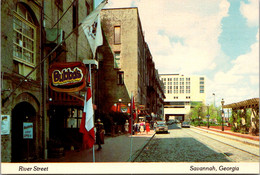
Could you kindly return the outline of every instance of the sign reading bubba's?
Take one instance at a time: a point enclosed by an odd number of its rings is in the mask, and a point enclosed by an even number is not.
[[[50,83],[49,81],[50,88],[56,91],[63,92],[74,92],[79,91],[86,86],[86,69],[85,65],[81,62],[68,62],[64,63],[56,63],[51,66],[49,70],[49,75]]]

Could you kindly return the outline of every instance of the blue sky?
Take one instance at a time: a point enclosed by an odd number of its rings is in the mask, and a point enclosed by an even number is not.
[[[145,39],[148,44],[159,73],[178,73],[186,75],[205,75],[207,79],[206,86],[206,103],[209,104],[213,103],[213,97],[212,93],[216,93],[216,104],[220,105],[221,98],[225,99],[226,104],[253,98],[259,97],[259,13],[259,0],[163,0],[159,1],[155,0],[108,0],[109,3],[104,8],[138,7],[140,17],[143,29],[145,33]],[[101,0],[96,0],[96,4],[100,4]]]

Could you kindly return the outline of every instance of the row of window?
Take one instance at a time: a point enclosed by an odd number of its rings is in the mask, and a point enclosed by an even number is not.
[[[161,81],[166,82],[166,81],[171,82],[172,80],[176,81],[181,80],[179,81],[184,81],[184,78],[161,78]],[[187,76],[186,81],[190,81],[190,78],[188,77]]]
[[[191,97],[190,96],[186,96],[186,99],[190,99]],[[178,96],[175,96],[172,98],[177,99],[178,99]]]

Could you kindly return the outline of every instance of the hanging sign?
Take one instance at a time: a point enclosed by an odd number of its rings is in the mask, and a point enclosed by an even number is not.
[[[1,135],[9,135],[10,133],[10,115],[1,115]]]
[[[86,69],[85,65],[81,62],[66,62],[64,63],[56,63],[51,66],[49,70],[49,80],[50,80],[49,84],[50,88],[56,91],[61,92],[75,92],[79,91],[85,87],[86,85]]]
[[[33,139],[33,123],[31,122],[23,122],[23,139]]]

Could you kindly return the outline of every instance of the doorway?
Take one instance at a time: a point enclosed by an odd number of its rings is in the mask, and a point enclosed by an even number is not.
[[[11,124],[12,132],[12,138],[11,136],[12,142],[11,146],[12,154],[12,162],[28,162],[36,157],[37,157],[36,150],[36,120],[36,111],[32,105],[30,103],[26,102],[22,102],[18,104],[17,104],[13,110],[12,111],[12,120]],[[32,138],[24,138],[24,133],[23,135],[24,127],[24,122],[29,122],[30,126],[32,124],[33,126],[31,132],[32,130]]]

